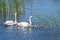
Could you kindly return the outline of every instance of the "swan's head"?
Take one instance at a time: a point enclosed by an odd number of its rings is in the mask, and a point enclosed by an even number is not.
[[[17,15],[17,12],[14,14]]]
[[[31,19],[34,17],[32,16],[28,17]]]

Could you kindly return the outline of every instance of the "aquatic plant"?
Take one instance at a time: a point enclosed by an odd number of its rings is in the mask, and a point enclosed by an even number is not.
[[[0,8],[3,6],[1,5],[2,3],[0,0]]]
[[[39,16],[35,16],[40,20],[40,22],[39,26],[43,28],[48,31],[50,27],[49,21],[41,16],[40,14]]]
[[[53,29],[57,27],[57,31],[58,29],[58,24],[56,20],[56,17],[51,16],[47,16],[47,18],[50,20],[51,24],[50,22],[52,29]]]
[[[40,26],[43,26],[43,28],[45,28],[47,30],[51,29],[52,31],[54,31],[54,29],[57,29],[57,32],[59,30],[59,26],[60,26],[60,12],[59,13],[57,13],[57,16],[49,16],[49,15],[45,15],[44,18],[41,15],[35,16],[42,22],[40,22]],[[58,16],[58,17],[57,17]]]
[[[2,5],[1,7],[2,2],[0,0],[0,10],[1,12]],[[2,19],[1,16],[2,16],[0,12],[0,20]]]
[[[17,12],[18,13],[17,16],[18,14],[17,18],[19,19],[22,14],[23,9],[22,11],[23,8],[24,10],[23,5],[24,4],[22,0],[0,0],[0,8],[2,11],[4,17],[3,18],[4,22],[6,19],[7,14],[9,17],[10,19],[12,14],[13,17],[14,15],[14,13]],[[23,4],[22,5],[22,3],[23,3]],[[24,7],[25,7],[25,6],[24,5]],[[9,14],[10,15],[8,15],[8,14]]]
[[[6,11],[7,13],[6,9],[6,5],[5,0],[4,0],[1,5],[2,6],[3,14],[4,17],[3,18],[4,22],[6,19]]]
[[[14,8],[17,13],[18,16],[17,17],[18,21],[23,13],[22,14],[22,9],[21,5],[22,7],[21,2],[23,1],[19,0],[13,0],[13,2]]]

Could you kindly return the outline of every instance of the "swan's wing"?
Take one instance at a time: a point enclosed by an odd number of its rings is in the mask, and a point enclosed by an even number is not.
[[[12,21],[7,21],[3,24],[8,25],[14,25],[14,22]]]
[[[21,22],[17,24],[20,26],[26,27],[29,26],[29,23],[25,22]]]

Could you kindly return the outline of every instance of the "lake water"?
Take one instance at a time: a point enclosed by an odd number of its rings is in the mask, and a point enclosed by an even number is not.
[[[44,29],[45,27],[43,29],[41,26],[40,28],[21,28],[16,26],[9,26],[9,27],[5,27],[3,23],[4,22],[3,17],[1,17],[1,13],[0,13],[0,40],[60,40],[60,29],[58,30],[56,29],[56,27],[54,28],[50,24],[51,28],[47,30],[45,29]],[[46,15],[51,16],[51,17],[57,17],[58,18],[58,16],[57,16],[57,11],[59,11],[60,10],[60,5],[59,4],[60,4],[60,0],[33,0],[33,4],[32,4],[32,11],[30,9],[25,9],[25,14],[24,15],[22,15],[22,17],[18,19],[18,22],[20,22],[20,21],[27,21],[27,22],[30,22],[28,21],[30,15],[35,16],[33,17],[32,22],[33,24],[42,24],[40,23],[40,20],[38,20],[38,18],[36,16],[40,16],[43,17],[44,19],[46,19]],[[25,8],[31,8],[31,5],[30,2],[28,0],[24,0],[24,3],[25,3]],[[11,19],[14,20],[14,16],[11,16],[11,13],[10,16],[9,15],[7,17],[8,20]],[[60,28],[60,25],[59,25],[59,28]],[[31,12],[33,12],[31,13]],[[11,17],[13,17],[11,18]],[[0,12],[1,12],[1,11]],[[3,16],[3,15],[2,15]],[[50,21],[51,22],[51,21]],[[58,22],[58,21],[57,22]],[[54,24],[53,25],[54,25]]]

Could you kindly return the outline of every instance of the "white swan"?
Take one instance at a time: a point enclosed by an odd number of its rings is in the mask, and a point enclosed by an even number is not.
[[[22,22],[16,24],[19,26],[24,27],[28,27],[32,25],[31,18],[32,20],[32,16],[30,16],[29,19],[29,23],[27,22]]]
[[[8,20],[4,23],[6,26],[10,26],[14,25],[14,22],[12,20]]]
[[[4,24],[4,25],[9,26],[11,26],[17,23],[16,21],[16,17],[17,13],[15,13],[15,22],[11,20],[7,20]]]
[[[27,22],[23,22],[17,23],[17,18],[16,17],[17,13],[15,13],[15,24],[22,27],[27,27],[32,25],[31,18],[32,20],[32,16],[29,17],[29,23]]]

